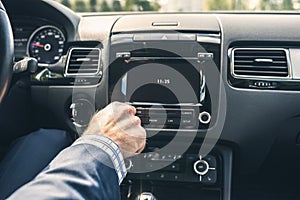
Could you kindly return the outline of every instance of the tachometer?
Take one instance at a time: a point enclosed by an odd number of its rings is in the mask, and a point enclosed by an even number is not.
[[[28,44],[28,48],[27,46],[29,56],[36,58],[38,61],[39,65],[44,66],[42,65],[46,66],[57,63],[62,55],[65,41],[65,38],[61,30],[53,26],[44,26],[34,31],[30,38]]]

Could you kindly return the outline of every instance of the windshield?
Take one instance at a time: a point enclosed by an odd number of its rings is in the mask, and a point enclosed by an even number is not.
[[[300,8],[300,0],[57,0],[71,9],[77,12],[140,12],[144,11],[167,12],[195,12],[218,11],[298,11]]]

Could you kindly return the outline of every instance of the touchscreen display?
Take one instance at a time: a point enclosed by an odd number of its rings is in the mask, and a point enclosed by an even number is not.
[[[152,62],[141,64],[132,68],[124,74],[120,82],[120,88],[126,102],[145,102],[169,104],[188,103],[199,103],[201,77],[196,64],[194,65],[184,60],[169,60],[165,60],[165,63]]]

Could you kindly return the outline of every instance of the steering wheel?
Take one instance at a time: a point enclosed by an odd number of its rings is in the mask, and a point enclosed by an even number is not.
[[[14,54],[14,50],[13,35],[10,22],[4,7],[0,0],[0,105],[1,105],[9,87],[13,71],[12,70]]]

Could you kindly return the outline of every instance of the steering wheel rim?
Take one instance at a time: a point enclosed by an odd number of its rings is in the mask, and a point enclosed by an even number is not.
[[[0,106],[9,88],[10,82],[12,75],[13,71],[12,70],[13,66],[14,50],[13,35],[11,25],[5,9],[1,1],[0,2],[0,54]]]

